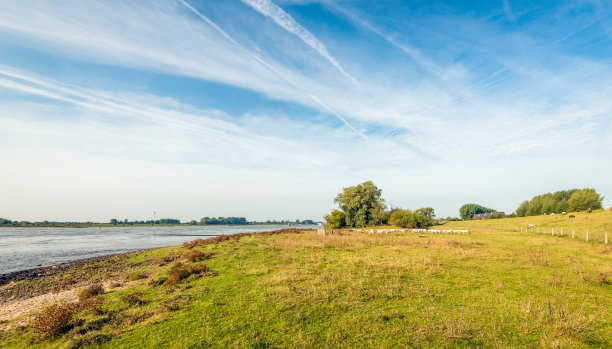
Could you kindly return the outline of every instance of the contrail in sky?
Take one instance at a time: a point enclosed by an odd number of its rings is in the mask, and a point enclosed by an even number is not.
[[[347,73],[337,60],[332,56],[324,45],[316,37],[300,24],[290,15],[281,8],[269,0],[241,0],[246,4],[265,16],[270,18],[281,27],[300,38],[305,43],[311,47],[338,69],[341,73],[352,81],[356,86],[358,83],[354,77]]]
[[[178,0],[184,5],[193,13],[217,30],[222,35],[229,41],[234,44],[246,53],[250,54],[250,52],[216,24],[184,0]],[[310,93],[305,92],[310,99],[338,118],[348,127],[363,138],[368,139],[368,137],[354,127],[343,117]],[[289,84],[298,91],[303,92],[299,87],[284,76],[275,68],[257,55],[252,55],[254,59],[259,62]],[[356,81],[349,75],[342,68],[328,52],[322,44],[311,34],[288,15],[282,9],[278,8],[283,13],[290,18],[291,21],[301,28],[317,42],[320,44],[323,49],[332,60],[339,69],[356,83]],[[272,3],[270,3],[274,6],[279,7]]]

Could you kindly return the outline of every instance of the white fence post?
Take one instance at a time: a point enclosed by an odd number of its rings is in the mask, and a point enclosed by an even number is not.
[[[586,240],[588,243],[589,237],[589,233],[587,230],[586,235]]]
[[[551,235],[555,236],[554,235],[554,228],[551,228]]]
[[[605,244],[608,244],[608,235],[606,231],[605,234]]]
[[[563,233],[563,229],[562,228],[560,234],[562,237]]]

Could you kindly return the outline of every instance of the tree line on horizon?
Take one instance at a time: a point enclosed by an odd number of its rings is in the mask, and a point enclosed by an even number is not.
[[[0,227],[72,227],[95,226],[106,226],[110,225],[114,226],[161,225],[286,225],[290,224],[311,225],[317,224],[312,220],[302,220],[296,219],[295,221],[285,220],[249,221],[242,217],[203,217],[200,221],[192,220],[189,222],[181,222],[180,219],[168,218],[163,218],[155,220],[131,220],[126,219],[120,220],[114,218],[110,219],[108,223],[93,222],[89,221],[85,222],[74,222],[42,221],[36,222],[12,220],[10,219],[0,218]]]
[[[583,189],[577,189],[563,190],[552,193],[547,193],[535,196],[530,200],[523,201],[516,210],[516,215],[521,217],[526,216],[531,216],[544,214],[568,212],[577,210],[598,209],[602,208],[603,197],[598,194],[594,189],[588,187]]]

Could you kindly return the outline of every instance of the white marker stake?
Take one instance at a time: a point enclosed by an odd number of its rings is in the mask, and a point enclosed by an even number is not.
[[[562,228],[560,234],[562,237],[563,233],[563,229]]]
[[[606,231],[605,234],[605,244],[608,244],[608,235]]]
[[[554,235],[554,228],[551,228],[551,235],[555,236]]]
[[[589,234],[587,230],[586,235],[586,240],[588,243],[589,238]]]
[[[572,238],[573,240],[575,236],[574,235],[574,230],[572,230]]]

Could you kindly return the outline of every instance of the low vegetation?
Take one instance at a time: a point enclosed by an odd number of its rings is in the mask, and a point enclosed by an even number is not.
[[[98,268],[93,274],[108,283],[136,273],[150,277],[123,283],[75,304],[65,301],[6,322],[0,332],[2,346],[43,348],[98,347],[231,347],[254,348],[292,347],[467,347],[560,348],[612,346],[612,308],[608,305],[612,295],[612,251],[610,247],[546,235],[484,226],[471,228],[468,236],[422,233],[369,234],[337,229],[334,234],[319,235],[313,231],[288,231],[200,240],[185,245],[130,254],[121,262],[123,270]],[[0,287],[35,289],[31,283],[60,281],[64,273],[71,274],[79,291],[88,280],[67,269],[61,273],[20,280]],[[599,211],[584,217],[609,226],[612,218]],[[191,262],[184,257],[193,250],[210,257]],[[513,220],[501,219],[492,221],[450,222],[454,224],[504,222]],[[0,293],[2,302],[10,302],[7,293]],[[20,297],[32,295],[25,291]]]
[[[79,291],[78,297],[80,301],[85,301],[85,300],[96,296],[104,293],[104,289],[102,285],[98,283],[99,284],[94,284],[89,286],[85,288],[80,292]]]

